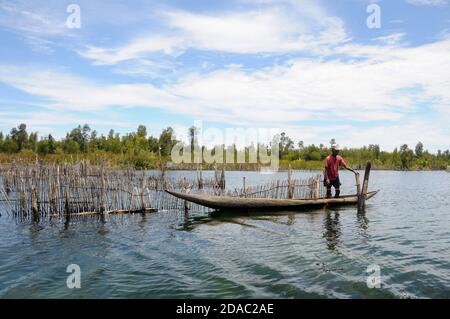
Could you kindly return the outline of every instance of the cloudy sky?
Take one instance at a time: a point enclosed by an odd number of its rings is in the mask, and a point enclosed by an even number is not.
[[[68,129],[86,122],[101,133],[107,133],[110,127],[121,133],[132,131],[140,124],[146,125],[150,133],[157,134],[169,124],[184,136],[184,129],[200,119],[205,127],[227,128],[232,127],[281,128],[296,140],[303,140],[307,143],[326,144],[333,137],[343,146],[359,146],[377,143],[389,151],[403,143],[413,146],[421,140],[430,151],[450,148],[450,3],[446,0],[392,0],[386,1],[345,0],[335,1],[278,0],[80,1],[16,1],[0,0],[0,131],[6,132],[21,122],[27,123],[30,129],[44,135],[51,133],[61,138]],[[381,28],[368,28],[366,21],[369,15],[367,8],[372,1],[381,8]],[[68,6],[73,3],[80,7],[81,28],[69,28],[66,23],[69,16]]]

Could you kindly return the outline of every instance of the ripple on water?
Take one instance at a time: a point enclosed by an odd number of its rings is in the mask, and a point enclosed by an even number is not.
[[[153,214],[111,216],[104,219],[86,218],[74,219],[67,223],[63,221],[19,222],[4,215],[0,218],[0,296],[6,298],[38,297],[151,298],[346,298],[449,298],[450,274],[450,216],[447,211],[450,204],[450,180],[439,173],[421,172],[388,172],[374,171],[371,175],[371,188],[383,190],[369,202],[365,214],[357,214],[353,207],[319,210],[308,213],[250,214],[213,216],[192,212],[187,217],[181,212],[166,211]],[[79,264],[82,271],[82,290],[71,290],[66,288],[66,266],[72,263]],[[367,287],[367,267],[373,264],[379,266],[381,271],[381,289]],[[256,173],[246,172],[249,183],[265,178]],[[343,173],[342,179],[345,186],[353,182],[353,176]]]

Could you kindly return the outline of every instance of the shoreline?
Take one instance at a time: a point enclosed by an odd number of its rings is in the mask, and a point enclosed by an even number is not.
[[[166,163],[162,165],[159,163],[155,163],[146,167],[137,167],[130,164],[126,165],[122,164],[114,164],[109,160],[99,158],[93,161],[90,159],[75,159],[60,161],[62,160],[51,161],[51,160],[39,158],[38,161],[43,164],[54,164],[58,165],[73,164],[79,164],[87,161],[94,165],[104,165],[108,167],[120,169],[132,168],[138,171],[152,170],[167,171],[198,171],[199,167],[198,164],[171,165]],[[212,171],[224,169],[225,171],[258,172],[264,171],[267,168],[266,172],[272,172],[269,167],[250,164],[250,167],[245,167],[246,164],[218,164],[216,168],[210,164],[203,164],[201,170],[204,171]],[[436,172],[441,171],[450,173],[450,168],[412,168],[404,169],[372,166],[372,170],[379,171],[415,172]],[[292,166],[290,167],[283,164],[274,172],[286,172],[290,169],[293,171],[322,171],[323,167],[312,165],[301,167]],[[27,164],[37,161],[24,158],[18,158],[11,161],[0,161],[0,165]],[[351,167],[355,170],[363,171],[364,169],[362,165],[354,165]],[[311,162],[311,164],[316,164],[318,163]]]
[[[406,172],[450,172],[449,170],[443,169],[398,169],[376,168],[371,168],[372,171],[383,171]],[[227,171],[251,172],[261,172],[261,170],[249,169],[230,169],[228,168],[224,170]],[[168,168],[167,171],[197,171],[197,169],[179,168]],[[293,171],[322,171],[322,169],[295,168],[290,169]],[[281,168],[274,172],[287,172],[290,170],[287,168]],[[146,170],[162,170],[158,168],[154,168],[152,169],[138,169],[139,171]],[[214,171],[214,169],[202,169],[202,171]],[[358,168],[354,170],[364,171],[364,168]],[[265,172],[271,172],[270,170]]]
[[[198,170],[200,165],[202,170],[212,170],[224,168],[227,171],[251,171],[270,170],[271,166],[266,164],[254,163],[236,163],[224,164],[220,163],[216,164],[206,163],[199,164],[195,163],[173,163],[169,157],[157,157],[142,155],[118,154],[113,154],[105,152],[84,153],[72,154],[73,155],[63,154],[41,155],[35,153],[29,152],[13,154],[0,153],[0,164],[4,165],[33,163],[56,164],[60,165],[86,163],[93,165],[122,168],[132,168],[138,170],[155,170],[159,169],[164,170],[189,170],[194,171]],[[425,164],[411,163],[407,166],[403,168],[399,165],[394,165],[390,162],[386,163],[376,158],[365,157],[356,159],[344,154],[349,167],[358,170],[363,170],[367,161],[372,161],[372,170],[397,171],[445,171],[449,172],[450,163],[443,161],[438,162],[430,161]],[[288,171],[290,166],[292,170],[315,171],[319,171],[323,170],[323,160],[294,160],[280,159],[278,163],[278,171]]]

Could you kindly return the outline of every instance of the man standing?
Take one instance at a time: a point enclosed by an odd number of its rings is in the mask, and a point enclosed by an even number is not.
[[[340,193],[340,185],[341,185],[339,177],[339,167],[342,167],[351,171],[354,172],[354,169],[348,168],[343,158],[339,154],[340,149],[337,144],[333,144],[331,147],[332,152],[325,160],[324,180],[324,184],[327,189],[326,197],[331,199],[331,187],[333,186],[335,189],[335,198],[339,197]]]

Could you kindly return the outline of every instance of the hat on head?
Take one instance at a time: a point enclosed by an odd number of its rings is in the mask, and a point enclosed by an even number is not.
[[[331,147],[332,150],[336,150],[339,151],[340,150],[340,146],[337,144],[332,144]]]

